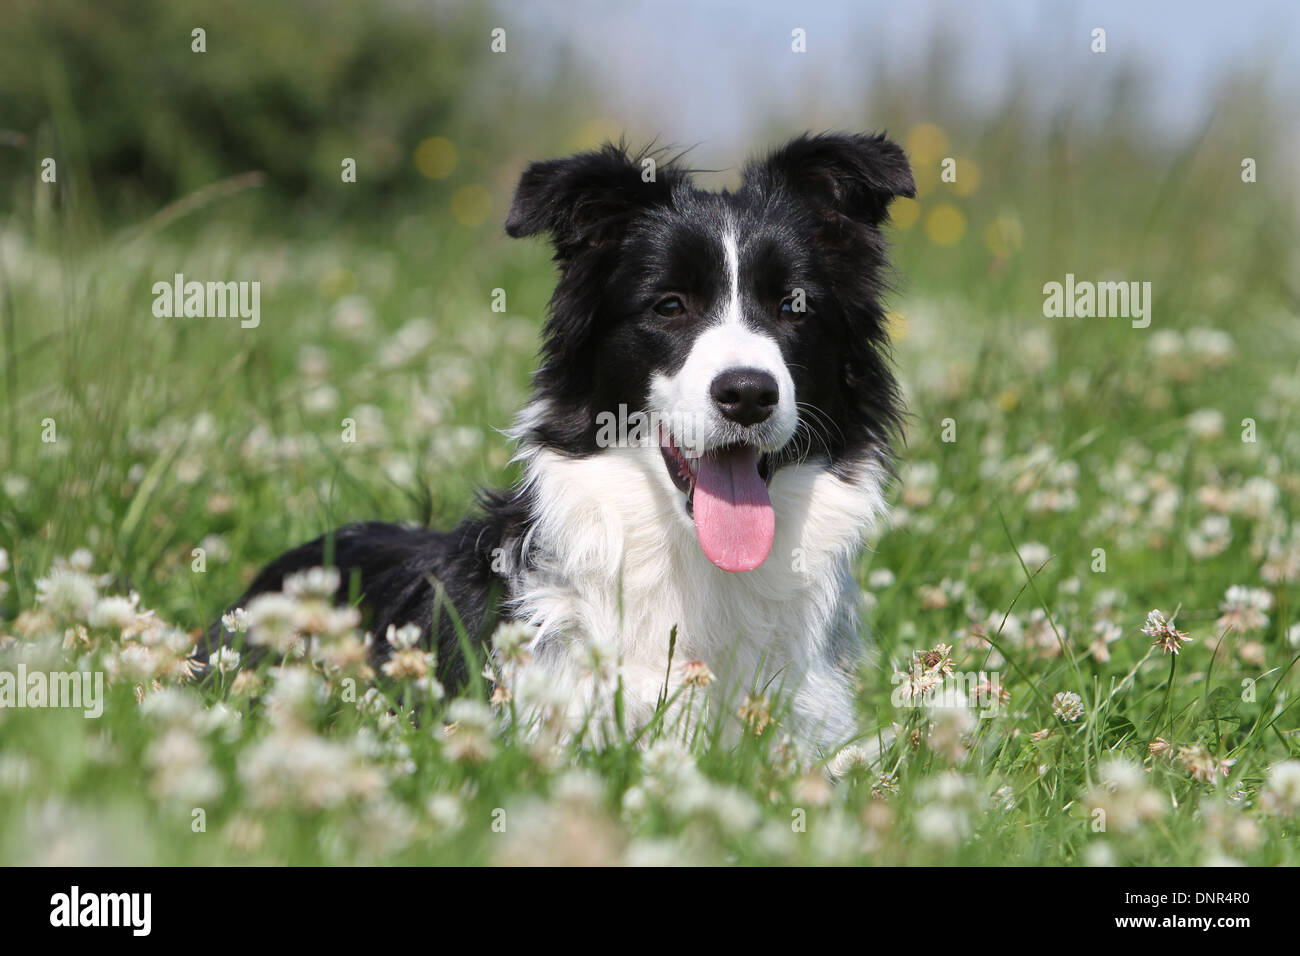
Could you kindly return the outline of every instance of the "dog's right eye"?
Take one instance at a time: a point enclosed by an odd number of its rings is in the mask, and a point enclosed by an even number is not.
[[[665,317],[677,317],[685,313],[686,307],[684,303],[680,297],[675,295],[665,297],[657,302],[653,307],[655,312],[659,315]]]

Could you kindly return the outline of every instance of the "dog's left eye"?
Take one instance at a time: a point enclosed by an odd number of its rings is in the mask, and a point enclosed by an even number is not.
[[[806,313],[806,307],[796,312],[795,305],[795,300],[794,296],[787,296],[782,301],[780,307],[780,312],[783,317],[792,317],[796,315],[800,315]]]
[[[655,312],[659,315],[665,317],[677,317],[683,314],[686,310],[685,304],[679,296],[672,295],[665,297],[657,302],[653,307]]]

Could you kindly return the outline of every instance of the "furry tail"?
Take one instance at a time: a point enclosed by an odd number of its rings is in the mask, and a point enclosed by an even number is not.
[[[440,680],[454,688],[464,683],[469,673],[464,649],[452,618],[445,605],[439,614],[438,587],[442,589],[472,645],[478,645],[495,622],[495,592],[499,579],[491,572],[492,537],[480,521],[468,520],[448,533],[379,522],[366,522],[345,526],[285,553],[263,569],[234,607],[244,607],[258,594],[280,590],[287,575],[313,567],[337,567],[341,577],[335,603],[344,604],[359,592],[364,628],[374,635],[376,662],[384,660],[390,651],[384,637],[389,626],[417,625],[422,631],[424,646],[437,648]],[[200,659],[231,639],[218,621],[210,628],[198,651]]]

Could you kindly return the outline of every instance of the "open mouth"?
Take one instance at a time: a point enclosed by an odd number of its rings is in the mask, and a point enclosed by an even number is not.
[[[767,487],[775,470],[772,456],[749,444],[741,443],[710,449],[697,457],[690,457],[677,445],[671,434],[661,431],[660,448],[672,482],[685,496],[685,506],[694,523],[701,548],[710,562],[726,572],[752,571],[765,561],[771,551],[774,535],[774,513]]]

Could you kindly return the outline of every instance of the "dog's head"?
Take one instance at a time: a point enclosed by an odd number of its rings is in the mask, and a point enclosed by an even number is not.
[[[526,440],[571,456],[590,456],[611,445],[647,443],[662,460],[661,480],[681,498],[708,559],[726,571],[749,571],[763,562],[771,548],[775,520],[767,486],[782,467],[816,459],[833,469],[887,457],[899,411],[896,385],[887,363],[882,295],[886,262],[881,225],[895,196],[914,196],[914,181],[903,150],[882,136],[827,134],[799,137],[745,168],[741,188],[716,194],[696,189],[678,160],[613,147],[530,165],[521,178],[505,228],[511,236],[549,235],[561,272],[550,310]]]

